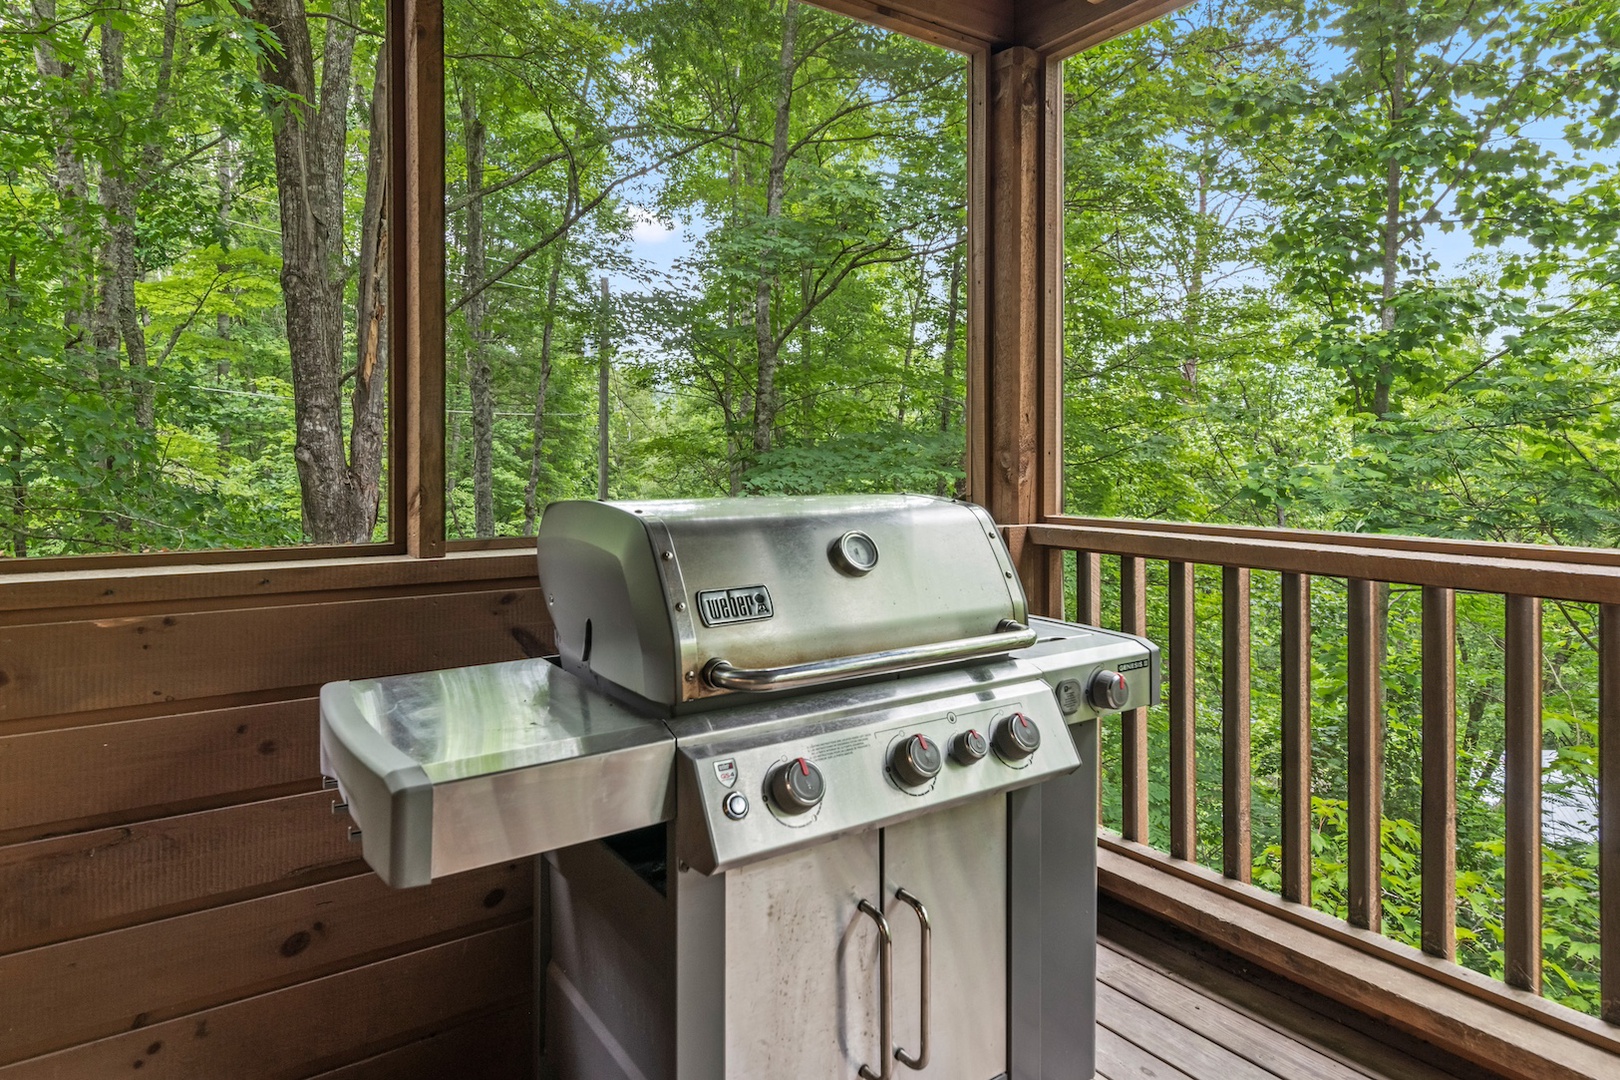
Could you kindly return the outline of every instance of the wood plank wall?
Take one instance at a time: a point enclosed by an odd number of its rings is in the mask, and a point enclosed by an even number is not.
[[[533,868],[526,862],[463,874],[418,890],[389,890],[360,861],[319,777],[316,692],[323,681],[520,658],[550,650],[551,636],[528,553],[513,552],[433,560],[377,560],[113,575],[0,577],[0,1080],[125,1076],[255,1080],[530,1076]]]

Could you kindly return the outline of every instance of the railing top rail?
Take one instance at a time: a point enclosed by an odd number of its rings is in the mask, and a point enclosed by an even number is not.
[[[1620,604],[1620,552],[1569,548],[1534,549],[1537,557],[1522,556],[1523,546],[1349,534],[1314,533],[1301,530],[1238,530],[1234,527],[1206,527],[1155,523],[1052,519],[1047,522],[1019,527],[1031,543],[1050,548],[1092,551],[1174,561],[1358,579],[1490,593],[1507,593],[1570,601]]]
[[[1095,518],[1054,514],[1041,520],[1039,524],[1197,535],[1388,550],[1582,564],[1620,566],[1620,548],[1598,548],[1428,537],[1403,534],[1362,533],[1123,518]]]

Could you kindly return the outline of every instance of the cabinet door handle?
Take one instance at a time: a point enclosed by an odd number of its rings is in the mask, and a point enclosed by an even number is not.
[[[911,907],[919,920],[921,932],[920,975],[920,1043],[915,1059],[902,1048],[895,1048],[895,1056],[901,1063],[914,1070],[923,1070],[928,1066],[930,1054],[931,968],[931,923],[927,910],[920,900],[904,888],[896,890],[896,898]]]
[[[880,1072],[874,1073],[868,1065],[862,1065],[859,1071],[860,1080],[893,1080],[893,1059],[891,1055],[893,1018],[892,937],[888,921],[879,909],[863,898],[857,908],[876,923],[880,938],[879,971],[880,989]]]

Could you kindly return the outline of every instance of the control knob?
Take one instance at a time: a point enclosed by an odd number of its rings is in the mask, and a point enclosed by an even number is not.
[[[824,779],[819,769],[801,756],[777,768],[771,778],[770,792],[778,808],[786,814],[799,814],[809,811],[821,802],[825,793]]]
[[[956,736],[952,742],[951,756],[958,764],[966,766],[974,764],[985,757],[989,748],[988,742],[982,734],[976,730],[971,729]]]
[[[1103,669],[1093,674],[1088,687],[1088,697],[1093,707],[1103,712],[1111,712],[1121,710],[1129,700],[1129,685],[1124,675],[1116,671]]]
[[[917,734],[905,738],[892,754],[891,767],[900,783],[913,787],[924,785],[937,776],[943,766],[942,757],[938,743],[921,734]]]
[[[994,744],[998,753],[1007,761],[1018,761],[1028,757],[1038,749],[1040,744],[1040,732],[1034,722],[1021,712],[1015,712],[1005,719],[994,734]]]

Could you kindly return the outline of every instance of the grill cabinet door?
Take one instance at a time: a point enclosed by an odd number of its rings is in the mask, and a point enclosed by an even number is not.
[[[1007,798],[999,793],[947,811],[932,813],[883,831],[884,910],[894,936],[895,1045],[915,1057],[919,1052],[921,991],[919,973],[922,931],[913,907],[895,897],[902,887],[924,904],[932,927],[930,1061],[921,1072],[897,1067],[896,1075],[934,1080],[990,1080],[1006,1070]]]
[[[878,1065],[878,933],[874,922],[856,909],[862,899],[879,904],[879,833],[872,830],[726,872],[725,1080],[772,1080],[778,1078],[853,1080],[862,1064]]]

